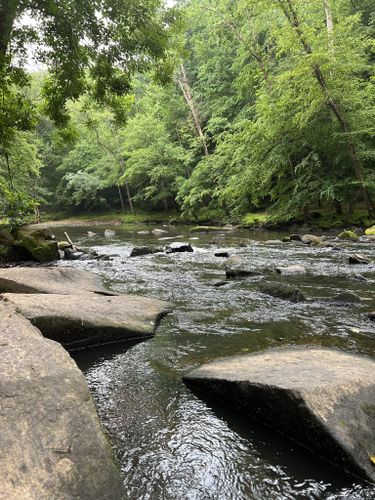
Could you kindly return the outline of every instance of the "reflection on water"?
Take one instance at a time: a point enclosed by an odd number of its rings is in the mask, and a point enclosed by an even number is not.
[[[133,228],[111,227],[117,233],[109,239],[103,236],[104,228],[69,228],[68,232],[76,242],[96,249],[99,254],[112,255],[109,261],[80,261],[69,264],[101,274],[108,287],[116,291],[142,294],[173,301],[177,308],[160,326],[156,337],[146,342],[130,345],[118,344],[74,352],[74,357],[85,373],[104,424],[110,435],[120,462],[128,499],[198,500],[213,499],[375,499],[374,489],[354,482],[273,432],[211,401],[203,400],[192,393],[179,381],[183,372],[218,357],[248,352],[286,344],[322,344],[373,356],[375,325],[367,319],[364,313],[375,308],[373,283],[354,280],[353,273],[362,273],[372,280],[375,276],[375,266],[348,266],[346,255],[355,249],[365,254],[373,254],[372,244],[345,244],[342,250],[306,247],[298,243],[272,244],[265,241],[280,238],[279,234],[242,232],[196,235],[200,239],[191,241],[196,251],[190,254],[154,255],[135,258],[128,257],[133,246],[167,244],[151,234],[137,234],[154,228],[142,226]],[[228,285],[216,289],[212,284],[225,278],[223,260],[213,256],[217,248],[243,254],[256,266],[272,270],[276,265],[302,264],[309,270],[306,276],[282,277],[271,274],[266,278],[297,284],[311,300],[303,304],[291,304],[257,293],[255,281],[250,279],[230,281]],[[352,291],[362,296],[363,304],[344,306],[321,301],[345,290]],[[165,228],[167,237],[184,234],[184,239],[191,237],[187,227]],[[90,238],[84,236],[87,230],[98,232],[97,236]]]

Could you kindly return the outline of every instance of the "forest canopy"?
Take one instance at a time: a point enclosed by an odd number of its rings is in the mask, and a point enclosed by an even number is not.
[[[198,219],[240,220],[246,213],[266,210],[287,218],[305,216],[322,207],[349,213],[362,206],[370,218],[374,216],[375,178],[375,17],[372,0],[194,0],[178,2],[172,10],[157,0],[31,2],[0,0],[0,90],[2,101],[0,116],[0,203],[5,214],[17,220],[37,206],[47,210],[169,210]],[[31,49],[44,68],[36,72],[25,69]]]

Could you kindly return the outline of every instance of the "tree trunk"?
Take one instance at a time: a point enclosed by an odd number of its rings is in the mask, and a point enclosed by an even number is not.
[[[369,215],[375,214],[375,207],[365,184],[363,168],[357,154],[356,147],[351,136],[351,131],[345,116],[337,102],[332,98],[324,76],[318,64],[313,64],[313,74],[318,82],[324,96],[326,104],[336,118],[342,131],[345,135],[348,153],[352,163],[356,178],[360,181],[361,190]],[[292,0],[277,0],[287,20],[294,29],[299,41],[308,55],[314,54],[312,49],[304,37],[298,17],[293,5]]]
[[[125,215],[125,210],[121,188],[119,185],[117,185],[119,196],[122,208],[122,211]]]
[[[333,35],[334,30],[334,26],[332,13],[330,0],[323,0],[325,12],[327,29],[329,35]]]
[[[196,130],[201,141],[205,157],[209,155],[206,141],[203,133],[201,125],[198,111],[192,98],[191,91],[184,66],[181,63],[180,69],[180,73],[178,78],[178,82],[183,93],[186,102],[191,112]]]
[[[16,15],[19,2],[18,0],[0,0],[0,68],[2,67],[5,61],[10,42],[11,34],[13,27]]]
[[[133,214],[134,216],[134,209],[132,199],[130,193],[129,185],[127,181],[126,180],[125,185],[126,191],[129,204],[132,216]]]

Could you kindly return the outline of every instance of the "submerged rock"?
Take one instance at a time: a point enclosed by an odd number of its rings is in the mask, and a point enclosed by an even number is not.
[[[131,250],[130,257],[143,256],[151,254],[159,253],[163,251],[163,249],[155,247],[151,247],[143,246],[141,247],[135,247]]]
[[[15,313],[14,309],[8,305],[0,304],[0,368],[1,376],[0,403],[1,449],[0,472],[0,496],[6,500],[69,499],[100,499],[117,500],[123,497],[122,483],[107,438],[103,433],[85,378],[67,352],[57,343],[43,338],[39,331],[25,319]]]
[[[166,253],[170,253],[189,252],[194,252],[193,248],[190,243],[184,243],[174,242],[170,244],[165,248]]]
[[[225,263],[226,277],[241,277],[259,275],[261,274],[261,271],[249,265],[247,261],[243,257],[239,255],[231,255]]]
[[[64,267],[55,268],[33,267],[35,268],[23,267],[16,267],[8,269],[0,269],[0,293],[24,293],[63,294],[74,294],[78,295],[85,292],[104,293],[110,294],[101,285],[99,277],[92,273]]]
[[[280,274],[291,275],[301,274],[305,274],[306,272],[306,268],[300,265],[291,265],[293,266],[281,267],[276,268],[276,272]]]
[[[142,339],[152,336],[155,332],[161,318],[171,310],[171,305],[166,302],[144,297],[127,295],[113,296],[104,296],[96,294],[66,295],[12,294],[2,294],[5,300],[15,306],[20,313],[38,327],[44,336],[57,341],[65,346],[76,347],[101,344],[116,341],[121,341],[133,339]]]
[[[259,291],[263,293],[283,300],[287,300],[294,303],[301,302],[307,300],[303,293],[300,289],[294,286],[290,285],[286,283],[276,282],[267,282],[261,282],[258,286]]]
[[[367,316],[370,320],[375,321],[375,312],[371,312],[367,314]]]
[[[367,257],[362,254],[360,254],[356,253],[349,256],[348,260],[349,264],[365,264],[365,265],[370,263],[370,261]]]
[[[331,299],[335,302],[344,303],[355,303],[360,304],[362,301],[361,297],[355,293],[348,291],[344,291],[337,295]]]
[[[219,360],[192,371],[184,377],[185,384],[225,401],[230,405],[272,427],[313,451],[323,458],[342,470],[375,483],[375,467],[372,461],[375,454],[375,362],[371,359],[341,352],[332,349],[314,348],[302,348],[271,351]]]

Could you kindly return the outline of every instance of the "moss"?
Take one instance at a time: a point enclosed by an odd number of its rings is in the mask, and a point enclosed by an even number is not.
[[[350,230],[345,230],[339,234],[339,238],[342,239],[351,240],[355,241],[359,240],[359,238],[357,234]]]
[[[365,232],[366,235],[375,235],[375,224],[374,226],[367,228]]]
[[[15,243],[16,247],[26,250],[29,255],[35,260],[39,262],[48,262],[59,259],[58,247],[58,243],[55,241],[46,241],[42,239],[29,235],[22,235]]]

